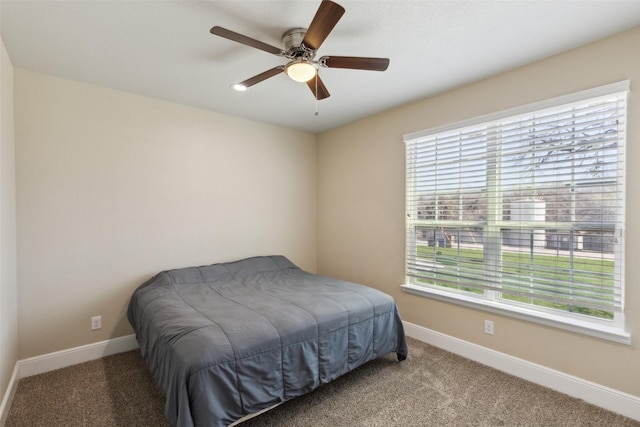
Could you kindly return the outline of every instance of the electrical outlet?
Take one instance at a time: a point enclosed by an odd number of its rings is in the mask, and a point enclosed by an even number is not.
[[[489,320],[485,320],[484,323],[484,331],[485,333],[490,335],[494,335],[494,322]]]
[[[101,329],[102,316],[95,316],[91,318],[91,330],[96,330]]]

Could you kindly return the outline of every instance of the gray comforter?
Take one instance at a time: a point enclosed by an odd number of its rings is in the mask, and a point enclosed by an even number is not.
[[[371,288],[304,272],[283,256],[251,258],[235,262],[167,271],[160,273],[139,287],[132,296],[128,310],[128,318],[135,331],[142,355],[147,362],[154,377],[166,395],[166,417],[173,426],[225,426],[247,415],[308,392],[377,357],[395,351],[400,361],[407,357],[407,345],[402,323],[394,300],[386,294]]]

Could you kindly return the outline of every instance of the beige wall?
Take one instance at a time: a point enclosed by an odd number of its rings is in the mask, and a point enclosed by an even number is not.
[[[316,137],[311,134],[277,127],[16,69],[15,74],[15,94],[18,242],[18,275],[19,357],[24,358],[133,333],[126,319],[126,309],[131,292],[148,277],[164,269],[215,263],[254,255],[283,254],[305,270],[316,270]],[[103,328],[91,333],[90,316],[103,315]]]
[[[16,241],[15,164],[15,145],[14,132],[13,79],[14,70],[3,43],[0,39],[0,403],[3,399],[18,356],[17,347],[17,334],[18,330],[17,319]]]
[[[640,187],[632,184],[640,182],[640,135],[640,27],[611,38],[436,96],[321,134],[318,139],[318,267],[319,273],[367,284],[386,291],[395,297],[405,320],[430,329],[571,374],[640,397],[640,351],[638,347],[640,327],[640,264],[634,260],[640,249]],[[630,79],[627,161],[628,169],[626,247],[626,328],[632,335],[633,345],[627,346],[457,306],[401,292],[400,286],[404,279],[404,154],[403,134],[453,122],[625,79]],[[495,320],[495,336],[483,334],[483,319]]]

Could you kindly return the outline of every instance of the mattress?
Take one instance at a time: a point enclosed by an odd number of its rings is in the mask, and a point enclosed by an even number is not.
[[[403,361],[407,356],[407,342],[398,309],[392,297],[372,288],[305,272],[282,256],[266,256],[245,259],[233,262],[163,271],[137,288],[132,295],[127,314],[145,359],[154,378],[166,395],[166,417],[173,426],[226,426],[243,417],[309,392],[378,357],[393,352]]]

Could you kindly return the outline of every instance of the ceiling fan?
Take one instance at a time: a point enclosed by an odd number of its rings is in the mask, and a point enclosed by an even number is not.
[[[293,28],[285,32],[282,37],[282,42],[285,48],[284,50],[216,25],[209,31],[213,34],[290,60],[287,64],[278,66],[231,86],[235,89],[243,90],[283,72],[297,82],[305,82],[317,100],[324,99],[331,96],[318,74],[319,67],[380,71],[385,71],[390,63],[388,58],[355,57],[351,56],[325,56],[315,59],[316,52],[345,12],[343,7],[329,0],[323,0],[318,9],[308,29],[302,28]]]

